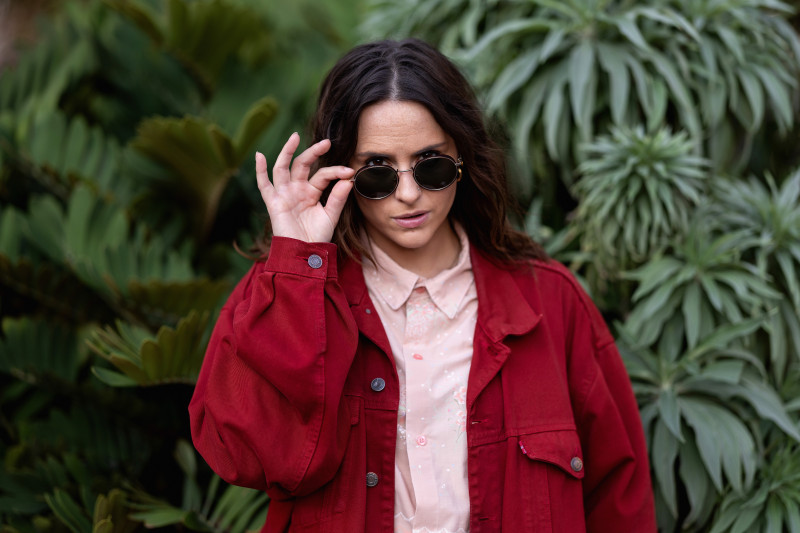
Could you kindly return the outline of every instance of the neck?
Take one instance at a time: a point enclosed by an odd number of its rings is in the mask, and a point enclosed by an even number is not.
[[[444,270],[451,268],[457,263],[461,248],[461,244],[457,234],[449,223],[444,223],[430,240],[421,248],[404,248],[393,243],[370,237],[374,245],[376,245],[401,267],[424,278],[431,278]]]

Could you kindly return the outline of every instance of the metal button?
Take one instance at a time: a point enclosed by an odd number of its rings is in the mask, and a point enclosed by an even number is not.
[[[311,254],[308,259],[308,263],[311,268],[318,269],[322,266],[323,262],[320,256],[316,254]]]
[[[382,391],[385,387],[385,383],[384,379],[377,377],[379,378],[374,378],[371,382],[370,386],[373,391],[378,392]]]
[[[578,457],[573,457],[571,460],[570,465],[572,469],[576,472],[577,472],[581,471],[583,467],[583,463],[581,459]]]
[[[366,475],[366,485],[369,487],[373,487],[377,485],[379,481],[379,478],[377,474],[373,472],[368,472]]]

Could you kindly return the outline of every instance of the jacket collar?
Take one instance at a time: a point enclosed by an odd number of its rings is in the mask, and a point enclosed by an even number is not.
[[[482,328],[490,340],[495,343],[501,342],[507,335],[521,335],[529,332],[536,326],[541,319],[541,314],[532,308],[528,301],[521,292],[510,270],[500,267],[472,246],[471,255],[479,304],[478,309],[478,326]]]
[[[497,265],[472,246],[472,261],[478,299],[478,316],[474,344],[473,358],[470,373],[467,392],[467,406],[469,410],[479,395],[503,367],[510,354],[510,348],[503,342],[507,335],[523,335],[534,329],[543,316],[534,310],[521,292],[512,272]]]
[[[501,369],[510,354],[510,348],[502,342],[509,335],[522,335],[532,331],[541,320],[542,315],[531,307],[514,278],[512,271],[499,267],[477,250],[475,246],[470,246],[470,254],[478,297],[478,313],[474,349],[467,391],[467,407],[471,407],[480,393]],[[389,358],[394,367],[394,359],[391,355],[391,347],[383,327],[368,294],[361,265],[356,261],[347,259],[341,262],[339,277],[340,283],[345,293],[360,332],[375,343]]]
[[[478,325],[493,343],[499,343],[508,335],[522,335],[532,330],[541,319],[541,313],[533,309],[521,292],[511,272],[495,264],[473,246],[470,246],[470,255],[478,297]],[[339,278],[350,306],[365,307],[372,305],[368,295],[361,266],[356,260],[344,259],[340,269]]]

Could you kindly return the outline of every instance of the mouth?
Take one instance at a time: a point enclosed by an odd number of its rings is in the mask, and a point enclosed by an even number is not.
[[[427,211],[418,211],[397,216],[392,218],[397,224],[404,228],[415,228],[425,223],[430,215]]]

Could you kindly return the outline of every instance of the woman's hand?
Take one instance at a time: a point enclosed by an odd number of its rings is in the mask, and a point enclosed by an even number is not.
[[[293,132],[277,158],[273,170],[273,181],[269,180],[266,158],[262,153],[256,153],[256,170],[258,186],[270,217],[273,235],[293,238],[308,242],[330,242],[333,233],[352,186],[349,180],[354,174],[354,170],[344,166],[321,167],[309,180],[310,168],[317,159],[330,149],[330,141],[326,139],[310,146],[291,162],[299,143],[299,135]],[[321,195],[330,182],[338,179],[324,207],[320,202]]]

